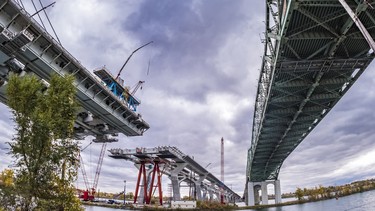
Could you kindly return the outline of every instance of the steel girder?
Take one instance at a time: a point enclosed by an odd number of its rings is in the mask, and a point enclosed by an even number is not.
[[[259,81],[254,112],[251,146],[248,152],[247,179],[254,182],[277,179],[279,171],[283,162],[288,156],[304,139],[336,104],[363,72],[374,58],[368,43],[347,12],[337,0],[302,0],[298,1],[290,0],[284,1],[266,0],[266,25],[264,54]],[[375,10],[366,9],[374,4],[361,0],[345,0],[366,28],[371,37],[375,37]]]

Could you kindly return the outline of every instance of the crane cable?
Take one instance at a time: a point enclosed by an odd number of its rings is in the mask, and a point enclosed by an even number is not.
[[[24,9],[25,9],[25,7],[22,1],[23,0],[17,0],[18,4]]]
[[[60,45],[62,45],[60,40],[51,22],[45,10],[43,9],[43,11],[48,21],[51,28],[52,29],[55,36]],[[41,0],[39,0],[39,2],[42,7],[43,8],[44,8],[43,4],[42,4]]]
[[[31,1],[35,10],[37,15],[38,15],[40,21],[44,29],[46,30],[46,28],[42,19],[34,2],[34,0]]]

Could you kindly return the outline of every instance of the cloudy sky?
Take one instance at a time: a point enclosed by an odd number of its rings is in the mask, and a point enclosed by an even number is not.
[[[177,147],[183,152],[191,156],[203,166],[209,165],[208,169],[220,179],[220,138],[225,137],[225,183],[242,196],[244,188],[247,150],[250,146],[252,121],[257,83],[263,50],[260,38],[264,29],[264,1],[235,0],[186,0],[182,1],[164,0],[123,1],[111,0],[89,0],[59,1],[47,11],[60,40],[66,49],[90,70],[106,65],[115,75],[132,51],[150,41],[154,43],[137,52],[126,66],[122,74],[126,84],[132,87],[140,80],[146,81],[142,89],[135,94],[142,102],[139,111],[151,127],[142,137],[126,137],[121,134],[119,143],[109,144],[107,148],[119,148],[152,147],[168,145]],[[373,111],[375,100],[375,65],[371,65],[346,95],[316,128],[297,148],[284,163],[280,175],[282,192],[293,192],[298,187],[311,187],[319,185],[337,185],[365,178],[375,177],[375,115]],[[136,182],[137,170],[131,163],[112,159],[106,155],[104,160],[98,187],[101,191],[120,192],[123,186],[123,180],[127,180],[127,191],[134,191]],[[14,133],[10,110],[4,105],[0,105],[1,116],[0,121],[0,171],[8,167],[12,161],[5,142],[9,141]],[[92,144],[83,153],[89,180],[95,176],[95,168],[102,144]],[[86,146],[93,137],[89,137],[82,141],[82,146]],[[167,193],[168,178],[163,178],[164,189]],[[80,177],[77,184],[80,188],[85,187]],[[30,14],[35,12],[29,7]]]

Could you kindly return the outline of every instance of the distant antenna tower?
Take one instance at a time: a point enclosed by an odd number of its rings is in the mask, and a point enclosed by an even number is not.
[[[224,187],[224,140],[222,136],[221,141],[221,181]],[[223,190],[224,189],[222,186],[220,190],[221,194],[221,202],[223,205],[224,201]]]
[[[221,141],[221,182],[224,183],[224,140],[222,136]]]

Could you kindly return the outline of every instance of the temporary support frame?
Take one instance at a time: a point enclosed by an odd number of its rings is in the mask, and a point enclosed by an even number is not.
[[[134,200],[134,204],[136,203],[138,195],[139,187],[141,186],[140,182],[142,175],[143,175],[144,199],[145,202],[148,202],[147,193],[147,178],[146,180],[147,174],[146,176],[145,162],[141,162],[141,164],[139,170],[137,182],[135,193]]]
[[[161,174],[159,166],[159,162],[155,162],[152,174],[152,177],[150,186],[149,195],[147,196],[148,202],[147,200],[146,204],[150,204],[153,191],[155,175],[157,172],[157,184],[158,185],[154,186],[158,188],[159,198],[159,202],[161,206],[163,203],[162,193],[161,178]]]
[[[134,199],[134,203],[138,202],[137,201],[139,190],[140,187],[143,186],[144,201],[145,204],[150,204],[153,193],[154,187],[156,188],[157,186],[159,195],[159,202],[161,206],[163,203],[162,189],[161,182],[161,174],[159,165],[160,161],[154,161],[153,165],[154,164],[152,172],[152,176],[151,180],[150,187],[147,194],[147,177],[145,165],[146,163],[141,161],[138,175],[136,187]],[[156,173],[157,175],[157,182],[156,186],[154,186],[155,176]],[[141,183],[141,179],[143,175],[143,185]]]

